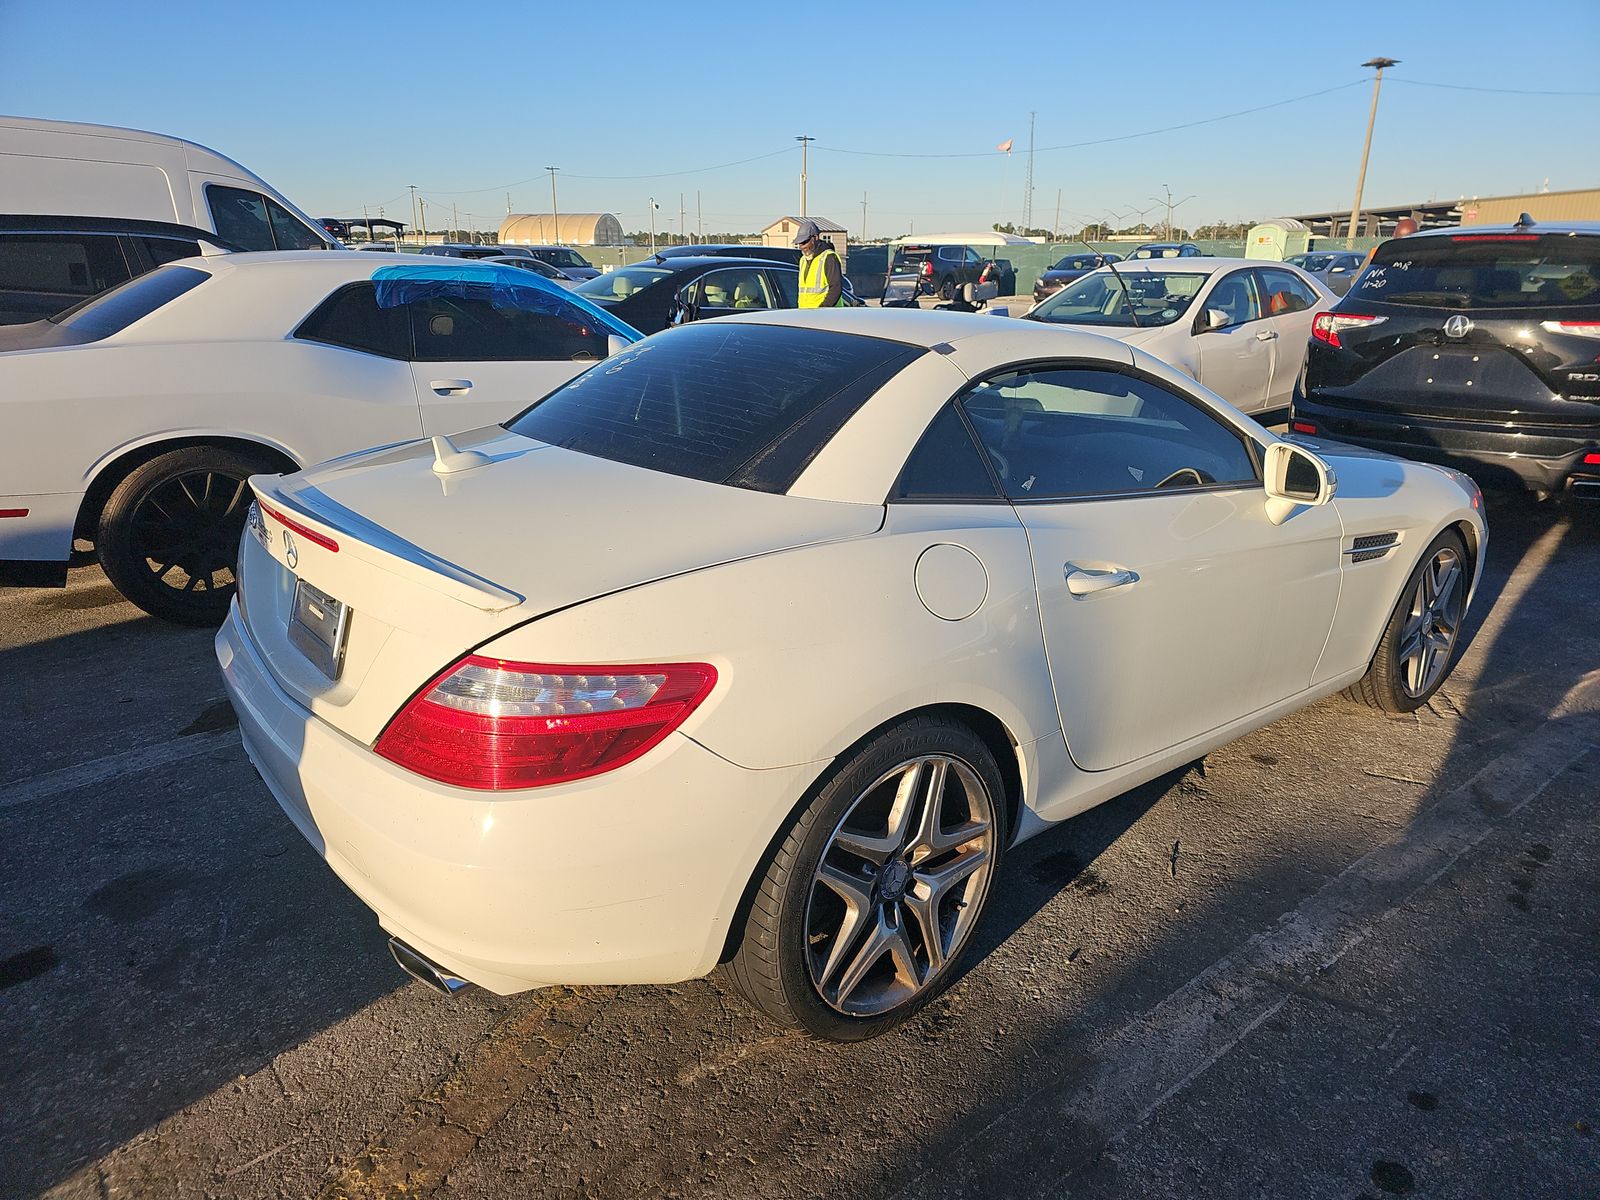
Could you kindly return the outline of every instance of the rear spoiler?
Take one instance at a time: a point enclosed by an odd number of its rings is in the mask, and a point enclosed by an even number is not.
[[[257,499],[337,542],[339,551],[389,573],[430,588],[484,612],[498,612],[523,603],[526,597],[477,575],[399,537],[338,503],[306,483],[288,483],[282,475],[255,475],[248,480]]]

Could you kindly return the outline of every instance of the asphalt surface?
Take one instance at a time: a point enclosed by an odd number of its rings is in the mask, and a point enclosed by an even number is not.
[[[967,974],[916,1020],[867,1046],[825,1046],[760,1021],[722,981],[443,999],[394,969],[377,925],[284,819],[242,755],[205,632],[162,626],[121,601],[95,567],[75,570],[68,590],[0,592],[0,840],[0,1196],[898,1197],[1592,1197],[1600,1195],[1600,796],[1600,513],[1491,497],[1491,558],[1460,666],[1429,709],[1399,720],[1332,698],[1037,838],[1011,855]]]

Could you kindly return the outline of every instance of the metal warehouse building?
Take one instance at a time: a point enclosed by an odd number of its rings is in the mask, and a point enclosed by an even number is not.
[[[617,218],[611,213],[561,213],[557,215],[547,214],[508,214],[502,222],[498,238],[500,244],[544,245],[555,244],[578,246],[616,246],[624,244],[623,230]]]

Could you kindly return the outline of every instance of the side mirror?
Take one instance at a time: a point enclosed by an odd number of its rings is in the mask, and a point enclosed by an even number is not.
[[[609,334],[607,340],[607,357],[614,356],[628,349],[631,344],[618,334]]]
[[[1231,322],[1228,313],[1219,309],[1206,309],[1206,330],[1215,330],[1226,326]]]
[[[694,285],[691,284],[679,292],[675,298],[669,318],[669,323],[675,325],[694,321],[698,315],[696,306],[693,301]]]
[[[1267,445],[1264,464],[1264,480],[1266,496],[1266,515],[1273,524],[1282,524],[1298,507],[1323,505],[1329,502],[1335,494],[1337,481],[1334,471],[1317,457],[1304,449],[1289,442],[1279,441]]]
[[[1348,268],[1344,266],[1334,266],[1330,268],[1329,274],[1340,274],[1348,272]]]

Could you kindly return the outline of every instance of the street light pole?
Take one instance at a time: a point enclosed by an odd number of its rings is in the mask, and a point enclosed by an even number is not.
[[[1383,72],[1387,68],[1398,64],[1399,60],[1385,57],[1377,57],[1362,64],[1363,67],[1375,68],[1374,88],[1353,205],[1345,243],[1347,249],[1353,248],[1356,227],[1359,219],[1363,191]]]
[[[797,135],[795,139],[802,144],[802,168],[800,180],[801,187],[800,194],[800,216],[803,220],[807,215],[808,154],[809,143],[816,139],[808,135]]]
[[[547,165],[545,169],[550,172],[552,195],[552,216],[554,227],[554,235],[553,244],[561,244],[559,225],[559,211],[557,201],[557,190],[556,179],[557,167]]]
[[[412,224],[414,231],[417,225],[417,199],[416,195],[417,189],[416,185],[408,185],[410,193]]]

